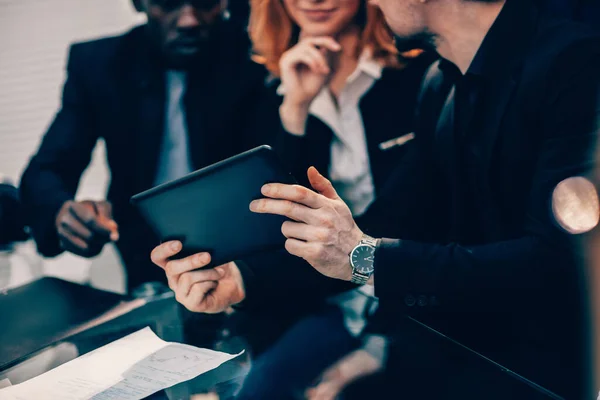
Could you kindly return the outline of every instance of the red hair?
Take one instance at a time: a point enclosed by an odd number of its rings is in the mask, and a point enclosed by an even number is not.
[[[249,33],[252,41],[255,61],[265,65],[272,74],[279,77],[279,61],[283,54],[297,42],[298,28],[293,22],[286,11],[281,0],[251,0],[251,9],[249,27]],[[394,44],[393,36],[379,8],[371,5],[366,1],[357,16],[358,23],[362,27],[360,44],[357,49],[357,57],[366,49],[370,50],[374,58],[382,63],[387,67],[401,67],[398,52]],[[406,54],[407,58],[414,57],[414,54]]]

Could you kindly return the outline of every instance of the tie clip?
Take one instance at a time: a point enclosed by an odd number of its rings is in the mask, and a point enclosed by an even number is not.
[[[415,136],[414,132],[410,132],[412,133],[405,134],[397,138],[392,139],[381,143],[379,145],[380,150],[385,151],[398,146],[401,146],[412,140]]]

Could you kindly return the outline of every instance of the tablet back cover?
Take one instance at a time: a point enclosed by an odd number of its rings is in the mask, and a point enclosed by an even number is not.
[[[282,248],[286,239],[281,232],[281,226],[285,219],[279,216],[253,213],[249,210],[249,205],[252,200],[262,198],[261,188],[264,184],[273,182],[288,183],[295,183],[294,178],[283,168],[274,151],[268,146],[262,146],[194,172],[184,177],[149,190],[133,197],[132,201],[161,240],[165,241],[177,239],[183,241],[183,249],[178,258],[204,251],[210,252],[212,259],[211,265],[215,266],[257,253]]]

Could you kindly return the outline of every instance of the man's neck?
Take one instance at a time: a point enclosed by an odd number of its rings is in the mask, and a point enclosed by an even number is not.
[[[471,1],[452,2],[447,6],[448,10],[444,10],[432,25],[432,30],[435,34],[435,42],[438,53],[444,58],[455,64],[464,75],[466,73],[487,34],[504,6],[506,1],[501,1],[490,3]]]

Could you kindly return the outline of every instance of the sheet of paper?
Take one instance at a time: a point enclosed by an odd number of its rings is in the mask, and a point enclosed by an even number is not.
[[[168,343],[157,337],[148,327],[76,359],[42,375],[21,384],[0,390],[0,400],[58,399],[69,400],[110,400],[114,399],[125,400],[135,400],[144,398],[158,391],[188,380],[213,369],[225,362],[243,353],[233,355],[176,343]]]

